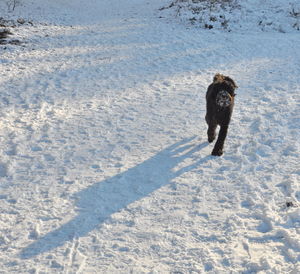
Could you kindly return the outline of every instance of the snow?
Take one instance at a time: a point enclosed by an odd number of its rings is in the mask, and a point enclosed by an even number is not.
[[[300,4],[298,0],[285,1],[281,0],[273,0],[271,1],[257,0],[248,1],[234,0],[175,0],[171,2],[171,4],[160,8],[167,11],[171,10],[174,16],[180,19],[182,22],[198,27],[210,29],[220,29],[228,31],[241,31],[245,32],[260,31],[283,32],[281,33],[292,32],[298,32],[300,29]]]
[[[242,28],[229,32],[217,29],[205,30],[182,23],[173,16],[172,9],[158,10],[169,5],[171,1],[121,0],[52,1],[32,0],[17,6],[14,12],[8,12],[4,1],[0,2],[2,16],[6,19],[22,18],[27,22],[10,29],[21,45],[1,45],[0,68],[1,72],[0,153],[0,264],[2,273],[259,273],[300,273],[300,191],[299,187],[300,117],[300,53],[299,32],[287,25],[285,33],[269,28],[266,32],[259,29],[247,30],[251,20],[245,22]],[[205,92],[216,72],[230,75],[238,85],[233,117],[225,144],[225,154],[221,157],[210,156],[213,146],[207,143],[205,117]],[[286,1],[271,1],[278,6]],[[284,23],[283,12],[278,14]],[[244,5],[251,7],[249,0]]]

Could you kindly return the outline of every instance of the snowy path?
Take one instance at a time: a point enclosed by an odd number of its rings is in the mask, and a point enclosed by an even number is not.
[[[25,49],[4,51],[0,59],[1,79],[1,107],[0,220],[0,264],[2,273],[204,273],[257,273],[300,273],[300,190],[299,186],[300,118],[300,51],[299,34],[248,34],[218,33],[189,29],[157,16],[161,1],[105,1],[88,1],[84,7],[75,2],[74,16],[66,26],[39,26]],[[216,72],[232,75],[239,87],[234,115],[225,146],[225,155],[220,158],[210,157],[212,146],[206,143],[205,106],[204,97],[207,86]],[[287,208],[285,202],[292,202],[295,206]],[[79,9],[83,16],[75,16]],[[40,36],[46,31],[47,37]]]

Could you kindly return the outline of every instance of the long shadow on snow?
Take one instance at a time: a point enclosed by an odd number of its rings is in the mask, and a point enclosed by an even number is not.
[[[191,144],[194,137],[185,139],[163,150],[151,158],[136,166],[124,172],[103,181],[96,183],[92,186],[80,192],[76,195],[78,199],[77,206],[80,209],[78,215],[68,222],[55,230],[46,234],[36,241],[23,249],[20,254],[20,258],[27,259],[33,257],[45,252],[50,251],[72,240],[86,235],[93,230],[97,228],[113,214],[121,210],[130,204],[145,197],[154,191],[169,183],[174,179],[184,173],[194,169],[209,160],[213,156],[207,156],[200,159],[191,165],[186,166],[176,171],[173,170],[177,165],[193,155],[195,153],[207,146],[206,142],[199,145]]]

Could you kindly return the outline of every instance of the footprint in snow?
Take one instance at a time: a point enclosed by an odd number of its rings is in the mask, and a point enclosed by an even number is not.
[[[17,155],[17,145],[12,143],[11,142],[10,147],[6,152],[6,153],[8,156],[12,156]]]
[[[3,163],[0,163],[0,177],[6,177],[7,175],[7,165]]]
[[[32,148],[31,146],[31,151],[36,152],[42,151],[42,148],[38,146],[33,146]]]
[[[50,162],[55,160],[55,156],[54,158],[51,154],[45,154],[44,157],[45,160]]]

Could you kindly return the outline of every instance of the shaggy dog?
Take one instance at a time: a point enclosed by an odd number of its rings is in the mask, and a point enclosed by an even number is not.
[[[216,129],[219,124],[220,129],[217,141],[212,152],[212,155],[217,156],[221,156],[223,153],[223,148],[225,139],[227,135],[228,128],[230,121],[233,109],[234,103],[235,90],[237,86],[233,80],[229,77],[221,74],[216,74],[213,79],[213,83],[209,85],[206,95],[206,102],[207,110],[205,118],[208,125],[208,131],[207,131],[209,143],[213,142],[216,137]]]

